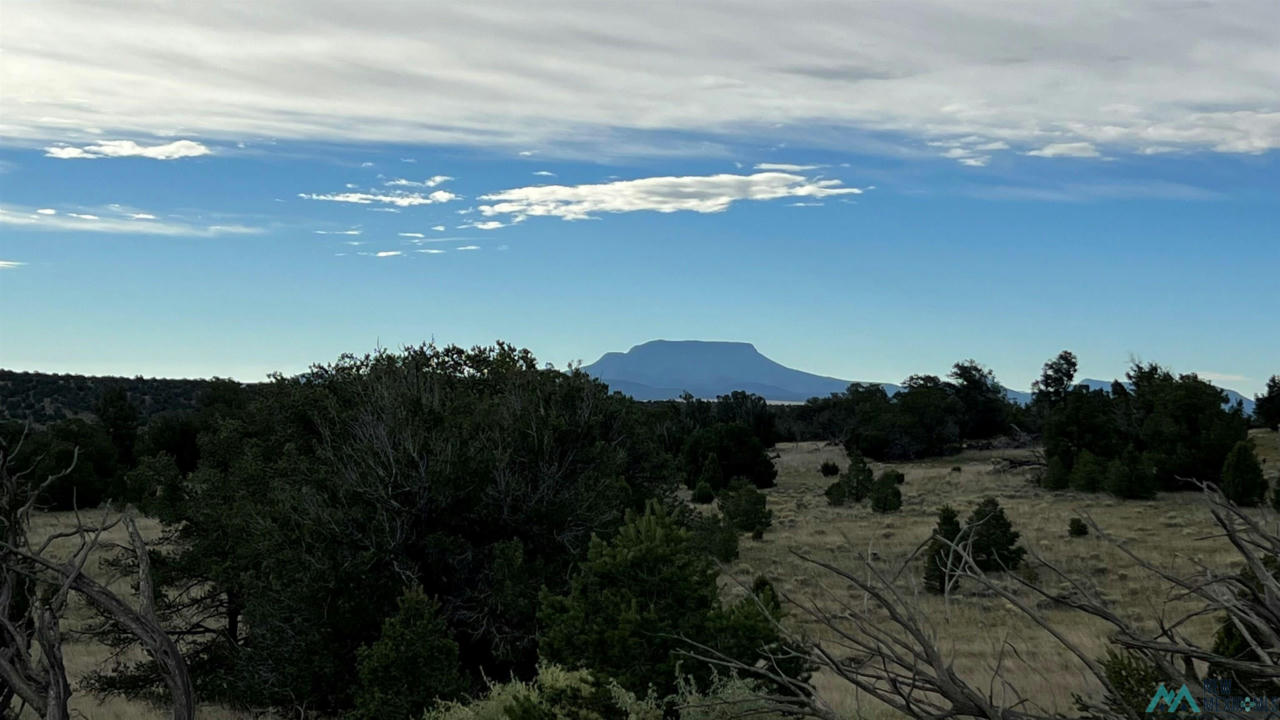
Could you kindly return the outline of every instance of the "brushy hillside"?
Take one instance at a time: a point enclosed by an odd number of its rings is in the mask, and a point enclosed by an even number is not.
[[[905,473],[902,510],[888,515],[874,514],[866,506],[828,507],[822,493],[829,482],[818,470],[824,460],[845,465],[843,449],[817,443],[784,443],[777,448],[778,486],[765,491],[776,517],[773,529],[757,542],[743,537],[740,557],[721,578],[726,595],[737,594],[761,572],[773,579],[779,590],[794,600],[831,605],[842,601],[863,608],[863,599],[827,574],[797,558],[792,551],[854,569],[861,558],[870,557],[886,565],[899,563],[931,535],[939,506],[949,504],[966,514],[983,496],[997,496],[1027,546],[1075,576],[1093,580],[1122,613],[1152,616],[1168,598],[1153,593],[1147,576],[1118,550],[1095,537],[1069,538],[1068,521],[1085,513],[1134,552],[1173,568],[1187,569],[1198,563],[1221,567],[1238,559],[1222,539],[1211,538],[1213,524],[1195,493],[1163,493],[1151,501],[1120,501],[1105,495],[1046,491],[1030,483],[1025,471],[1001,472],[999,458],[1026,451],[972,451],[950,458],[924,462],[874,466],[877,472],[892,466]],[[936,630],[956,659],[957,668],[969,678],[990,677],[990,669],[1000,657],[1021,687],[1045,704],[1069,712],[1073,693],[1096,693],[1076,661],[1001,600],[964,591],[947,601],[919,590],[917,600],[933,610]],[[72,706],[86,717],[108,719],[164,717],[162,710],[115,698],[99,703],[87,694],[76,693]],[[816,685],[837,709],[865,717],[898,717],[864,699],[830,677],[818,676]],[[73,681],[109,662],[109,649],[81,639],[66,645],[67,662]],[[1251,433],[1269,482],[1280,483],[1280,434],[1258,429]],[[1045,612],[1073,622],[1070,637],[1101,654],[1106,646],[1100,628],[1063,611],[1042,607]],[[68,512],[39,515],[34,540],[73,523]],[[920,560],[902,578],[903,587],[920,587]],[[221,708],[204,707],[201,718],[245,717]],[[1211,633],[1210,619],[1191,632]],[[106,567],[91,567],[94,576],[107,577]],[[158,534],[158,523],[148,523],[143,532]],[[789,620],[804,626],[794,609]],[[75,617],[86,621],[89,612],[81,610]],[[1036,573],[1034,561],[1025,572]],[[1015,657],[1006,643],[1019,649]]]
[[[198,393],[209,384],[209,380],[187,379],[129,378],[109,376],[93,376],[28,372],[0,369],[0,419],[28,421],[40,426],[68,418],[92,416],[97,402],[108,388],[123,387],[144,418],[162,412],[195,408]]]

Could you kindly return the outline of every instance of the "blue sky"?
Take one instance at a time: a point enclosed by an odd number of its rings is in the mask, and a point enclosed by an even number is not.
[[[1044,361],[1065,347],[1078,353],[1084,376],[1115,378],[1134,357],[1192,371],[1251,395],[1280,369],[1280,272],[1280,8],[1269,1],[1211,5],[1155,3],[1051,5],[797,2],[785,12],[765,3],[604,4],[479,2],[455,9],[378,1],[357,12],[338,2],[276,3],[264,8],[166,7],[125,0],[89,3],[7,0],[0,59],[0,367],[63,372],[259,378],[350,353],[428,341],[468,345],[510,340],[560,367],[655,338],[740,340],[791,367],[852,379],[895,381],[972,356],[1012,387],[1027,387]]]

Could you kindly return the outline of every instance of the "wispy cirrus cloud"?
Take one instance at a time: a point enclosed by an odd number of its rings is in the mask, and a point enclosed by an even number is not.
[[[1070,142],[1068,143],[1052,143],[1038,149],[1027,152],[1026,155],[1048,158],[1070,157],[1075,158],[1093,158],[1100,157],[1101,153],[1092,142]]]
[[[1202,379],[1214,382],[1246,382],[1252,379],[1250,377],[1238,374],[1207,371],[1196,371],[1196,375]]]
[[[7,138],[64,138],[68,127],[160,135],[178,129],[216,136],[382,141],[532,148],[546,155],[576,141],[606,152],[633,132],[701,132],[724,137],[805,137],[814,125],[831,128],[831,143],[842,143],[851,131],[900,134],[912,142],[971,135],[1006,143],[1020,153],[1060,143],[1090,142],[1108,155],[1154,148],[1258,153],[1280,147],[1280,11],[1273,0],[1238,0],[1226,13],[1218,3],[1090,0],[1064,4],[906,2],[879,4],[800,0],[782,5],[717,1],[671,4],[490,1],[478,8],[463,4],[441,7],[373,0],[357,15],[341,0],[280,0],[270,13],[213,4],[136,4],[127,0],[42,0],[6,17],[0,36],[5,52],[0,78],[10,102],[0,130]],[[638,143],[634,152],[663,152],[671,143]],[[166,67],[183,67],[182,82],[156,68],[160,57]],[[48,47],[48,28],[58,28],[57,52]]]
[[[315,230],[313,234],[326,235],[338,235],[357,236],[363,234],[361,229],[352,228],[354,229],[340,230],[335,231],[333,230]]]
[[[261,228],[235,224],[212,224],[202,225],[166,220],[137,219],[130,217],[104,217],[87,213],[43,213],[35,209],[10,206],[0,206],[0,224],[31,230],[168,236],[209,237],[262,233]]]
[[[17,261],[7,260],[0,260],[0,270],[8,270],[15,269],[26,264],[26,263]]]
[[[825,167],[821,165],[809,165],[782,163],[757,163],[754,167],[755,170],[768,171],[793,172],[802,172]]]
[[[384,182],[385,186],[404,187],[434,188],[455,178],[444,175],[436,175],[421,181],[415,181],[402,178],[397,178]]]
[[[387,194],[356,192],[335,193],[331,194],[299,193],[298,197],[304,199],[366,205],[378,203],[392,205],[400,208],[443,203],[457,199],[461,197],[448,191],[438,190],[428,194],[405,192],[398,192]]]
[[[553,185],[520,187],[480,196],[480,200],[491,201],[476,207],[484,217],[506,216],[515,222],[527,217],[559,217],[565,220],[590,219],[599,214],[647,211],[666,213],[685,211],[711,213],[725,211],[735,202],[747,200],[763,201],[784,198],[819,198],[863,193],[861,188],[847,187],[838,179],[809,179],[797,174],[778,172],[762,172],[750,175],[721,174],[704,176],[654,177],[573,186]],[[476,224],[477,229],[489,229]]]
[[[104,141],[81,147],[66,145],[55,145],[44,148],[46,157],[61,159],[90,159],[136,157],[148,158],[158,160],[170,160],[207,155],[213,153],[208,147],[198,142],[187,140],[180,140],[158,145],[145,146],[129,140]]]

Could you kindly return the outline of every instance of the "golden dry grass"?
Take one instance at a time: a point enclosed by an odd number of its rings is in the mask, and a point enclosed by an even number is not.
[[[77,595],[72,594],[62,626],[67,637],[63,650],[66,670],[74,691],[69,706],[72,716],[92,720],[160,720],[172,716],[166,709],[120,698],[99,699],[88,693],[76,690],[77,684],[92,671],[110,668],[111,649],[73,631],[83,627],[95,616]],[[59,532],[73,530],[76,526],[75,514],[68,512],[38,513],[33,518],[31,537],[33,546],[37,546],[49,536]],[[103,560],[108,556],[108,551],[98,551],[86,565],[86,573],[126,597],[132,597],[131,578],[117,576]],[[220,707],[206,705],[198,710],[199,718],[236,720],[249,717]],[[128,545],[128,536],[124,528],[118,525],[102,535],[101,543]],[[138,518],[138,528],[146,539],[157,537],[161,531],[159,522],[149,518]],[[51,546],[51,554],[66,558],[78,544],[75,539],[61,539]],[[88,524],[97,523],[102,517],[100,513],[86,511],[81,518]],[[28,709],[19,718],[35,720],[37,716]]]
[[[932,534],[938,508],[948,503],[964,516],[986,495],[997,497],[1027,546],[1074,577],[1090,581],[1128,618],[1152,617],[1166,609],[1169,590],[1113,545],[1096,536],[1069,538],[1066,531],[1070,518],[1086,513],[1130,551],[1163,567],[1189,573],[1198,563],[1217,568],[1235,567],[1234,554],[1228,543],[1215,537],[1212,519],[1194,493],[1162,494],[1154,501],[1123,501],[1104,495],[1044,491],[1030,483],[1026,472],[993,472],[992,459],[1018,451],[968,452],[957,457],[893,465],[906,474],[901,512],[878,516],[864,506],[837,508],[828,506],[822,493],[830,481],[817,472],[823,460],[845,465],[842,449],[813,442],[780,445],[778,486],[766,492],[775,515],[774,528],[759,542],[743,539],[740,559],[728,569],[734,580],[747,583],[757,574],[767,575],[786,595],[834,605],[837,599],[862,609],[864,597],[834,576],[793,556],[793,550],[853,571],[868,557],[885,568],[897,566]],[[987,687],[1004,644],[1018,647],[1017,658],[1004,654],[1005,673],[1019,689],[1047,707],[1070,711],[1073,693],[1096,696],[1097,690],[1078,659],[1003,600],[961,593],[948,602],[923,592],[919,582],[923,567],[918,561],[905,575],[900,589],[914,597],[932,621],[940,646],[954,659],[957,670],[977,686]],[[1106,628],[1078,613],[1048,608],[1044,612],[1072,640],[1099,657],[1106,647]],[[859,696],[835,677],[819,675],[815,681],[826,701],[855,717],[893,717],[893,712]],[[1268,478],[1275,482],[1280,471],[1280,435],[1256,430],[1253,435]],[[793,613],[792,621],[816,638],[825,637],[821,628]],[[1191,628],[1202,639],[1212,636],[1211,618]],[[1051,587],[1058,587],[1045,571],[1040,578]],[[873,465],[877,473],[889,466]]]

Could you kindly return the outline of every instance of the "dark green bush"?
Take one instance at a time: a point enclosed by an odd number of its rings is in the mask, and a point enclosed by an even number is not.
[[[1071,518],[1068,525],[1068,535],[1072,537],[1083,537],[1089,535],[1089,529],[1087,524],[1080,518]]]
[[[1165,676],[1154,663],[1138,652],[1130,650],[1118,651],[1108,648],[1106,656],[1098,661],[1110,685],[1116,690],[1116,694],[1106,693],[1102,703],[1110,712],[1109,717],[1144,717],[1154,689],[1162,684],[1172,685],[1171,679]],[[1082,713],[1087,713],[1091,710],[1079,696],[1075,696],[1075,704]]]
[[[780,643],[776,630],[755,601],[726,608],[720,604],[716,568],[704,550],[695,546],[693,535],[677,526],[669,514],[656,502],[649,505],[644,515],[631,515],[612,541],[593,538],[586,560],[581,563],[566,595],[541,594],[539,617],[541,626],[540,649],[543,661],[559,663],[570,669],[588,668],[618,682],[623,688],[643,696],[652,687],[661,698],[677,689],[677,671],[701,683],[713,677],[712,667],[681,654],[692,649],[689,641],[699,643],[736,660],[752,665]]]
[[[772,511],[767,508],[766,496],[753,486],[741,481],[735,481],[718,497],[718,506],[725,517],[734,527],[743,532],[755,532],[758,528],[762,532],[772,525]]]
[[[958,466],[952,466],[950,470],[951,473],[962,473],[962,467]]]
[[[722,562],[730,562],[736,559],[739,553],[739,532],[721,513],[711,514],[695,513],[688,525],[696,547],[701,548],[714,558]]]
[[[699,482],[692,492],[692,502],[699,504],[708,504],[715,500],[715,493],[711,485],[706,482]]]
[[[890,468],[882,472],[879,479],[882,481],[888,481],[896,485],[903,485],[905,481],[905,476],[900,470]]]
[[[893,477],[887,473],[879,478],[874,484],[869,495],[871,509],[878,513],[887,513],[899,510],[902,504],[902,495]]]
[[[693,433],[685,443],[682,455],[687,487],[693,488],[701,479],[707,479],[717,491],[726,486],[727,482],[736,477],[745,478],[758,488],[772,487],[775,483],[777,472],[768,455],[765,446],[749,427],[738,423],[721,423],[702,428]],[[712,477],[702,475],[708,455],[714,456],[720,467],[718,476]]]
[[[823,477],[833,477],[839,474],[840,470],[838,465],[834,462],[830,461],[824,461],[820,467],[820,472]]]
[[[946,590],[949,574],[947,570],[948,558],[951,550],[946,543],[956,541],[962,531],[957,512],[949,506],[943,506],[938,513],[938,519],[933,538],[926,549],[925,558],[924,585],[929,592],[940,594]]]
[[[703,462],[703,464],[698,476],[697,485],[693,486],[696,491],[699,486],[706,486],[714,498],[714,491],[724,487],[726,483],[722,473],[720,461],[714,453],[708,453]]]
[[[1107,470],[1107,463],[1089,451],[1084,449],[1077,457],[1068,479],[1068,484],[1072,489],[1082,492],[1096,492],[1102,488]]]
[[[383,623],[381,634],[376,642],[357,650],[358,684],[355,691],[355,707],[347,716],[349,720],[374,720],[419,718],[428,707],[439,699],[452,699],[461,695],[466,686],[459,666],[457,645],[451,638],[435,601],[427,597],[419,586],[406,591],[399,599],[397,612]]]
[[[1017,545],[1020,534],[1013,530],[1011,523],[994,497],[986,497],[970,515],[965,526],[965,537],[961,542],[971,542],[974,562],[983,572],[990,572],[1017,569],[1027,550]]]
[[[1221,471],[1220,489],[1225,497],[1240,506],[1252,507],[1261,504],[1268,489],[1268,484],[1263,475],[1262,469],[1254,452],[1252,443],[1248,441],[1237,442],[1228,454]]]
[[[1156,496],[1157,485],[1154,475],[1131,453],[1126,453],[1123,457],[1111,460],[1108,464],[1103,486],[1107,492],[1124,499],[1152,499]]]

